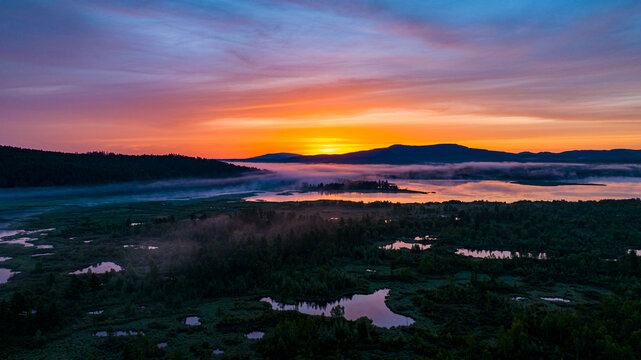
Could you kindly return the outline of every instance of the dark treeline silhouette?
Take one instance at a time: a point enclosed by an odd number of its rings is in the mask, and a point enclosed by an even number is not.
[[[320,183],[316,185],[307,184],[303,184],[303,190],[306,191],[333,192],[407,192],[420,192],[411,190],[399,188],[396,184],[390,183],[386,180],[373,181],[361,180],[354,181],[325,183]]]
[[[23,187],[102,184],[118,182],[183,178],[218,178],[238,175],[255,169],[234,165],[210,159],[190,157],[172,154],[168,155],[125,155],[101,152],[94,152],[81,154],[34,150],[0,145],[0,187]]]

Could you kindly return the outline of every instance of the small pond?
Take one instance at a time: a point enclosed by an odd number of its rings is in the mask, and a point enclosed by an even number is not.
[[[256,331],[248,333],[245,336],[249,339],[260,339],[264,336],[264,332],[259,331]]]
[[[32,247],[35,245],[30,241],[34,241],[39,239],[27,237],[21,237],[19,238],[8,240],[4,240],[0,241],[0,244],[8,244],[21,245],[27,247]]]
[[[131,248],[147,250],[154,250],[159,248],[156,246],[137,245],[132,245],[128,244],[127,245],[123,245],[124,248]]]
[[[144,335],[144,332],[140,331],[135,331],[131,330],[125,331],[120,331],[120,330],[114,332],[110,334],[106,331],[98,331],[94,332],[94,336],[99,337],[105,337],[109,335],[116,336],[134,336],[139,334]]]
[[[224,350],[217,348],[218,349],[214,349],[212,352],[213,355],[220,355],[224,354]]]
[[[426,235],[422,237],[421,236],[417,236],[413,239],[416,241],[425,241],[423,240],[430,241],[434,241],[438,240],[438,238],[430,235]]]
[[[378,247],[381,249],[388,250],[390,250],[411,249],[426,250],[430,248],[431,244],[412,243],[398,240],[399,241],[394,242],[394,243]]]
[[[11,257],[0,257],[0,262],[2,262],[12,259]]]
[[[4,268],[0,268],[0,284],[3,284],[8,282],[8,281],[11,277],[20,272],[14,272],[10,269]]]
[[[0,230],[0,239],[11,237],[24,232],[23,230]]]
[[[31,242],[38,240],[39,235],[43,236],[47,234],[47,232],[55,230],[53,227],[52,229],[30,230],[31,231],[19,230],[0,230],[0,244],[10,244],[21,245],[27,247],[32,247],[35,245]],[[35,235],[37,237],[29,236],[31,235]],[[22,237],[14,238],[16,236],[20,236]]]
[[[567,299],[555,297],[541,297],[541,299],[545,301],[556,302],[570,303],[572,301]]]
[[[536,254],[528,253],[521,254],[518,252],[495,250],[473,250],[469,249],[459,248],[456,252],[457,255],[460,255],[477,258],[504,259],[511,259],[515,257],[523,257],[541,259],[547,259],[547,253],[540,253]]]
[[[112,262],[102,262],[94,266],[90,266],[86,268],[68,273],[74,275],[87,273],[90,271],[93,273],[100,274],[105,273],[111,271],[119,271],[123,270],[122,267]]]
[[[291,305],[281,304],[269,298],[264,298],[260,300],[269,303],[274,310],[295,310],[305,314],[316,315],[330,316],[331,309],[338,305],[344,307],[344,317],[348,320],[355,320],[362,317],[370,318],[375,326],[389,328],[397,326],[405,326],[413,324],[415,321],[409,317],[394,313],[389,309],[385,303],[385,299],[389,295],[390,289],[380,289],[371,294],[364,295],[360,294],[353,295],[351,298],[343,298],[334,302],[324,304],[301,302],[296,305]]]
[[[40,253],[31,255],[32,257],[49,256],[54,255],[54,253],[50,252],[46,253]]]
[[[201,325],[200,318],[196,316],[189,316],[184,319],[184,324],[188,325],[189,326],[197,326]]]

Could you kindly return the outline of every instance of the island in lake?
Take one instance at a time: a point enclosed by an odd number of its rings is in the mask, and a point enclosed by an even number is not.
[[[374,181],[360,180],[354,181],[339,182],[325,183],[320,183],[316,185],[306,184],[303,185],[303,191],[308,192],[314,191],[326,193],[355,192],[361,192],[366,193],[373,192],[396,193],[416,193],[427,194],[427,192],[402,188],[400,188],[396,185],[385,180]]]

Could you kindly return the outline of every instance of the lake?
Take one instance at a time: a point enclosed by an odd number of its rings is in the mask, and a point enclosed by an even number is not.
[[[392,180],[399,187],[425,193],[366,193],[346,192],[342,193],[298,192],[293,189],[286,193],[279,191],[273,191],[263,192],[246,198],[246,200],[253,201],[285,202],[290,201],[340,200],[370,203],[378,201],[386,201],[404,203],[442,202],[451,200],[466,201],[489,201],[514,202],[522,200],[539,201],[564,200],[570,201],[612,199],[625,199],[641,197],[641,180],[635,178],[615,181],[603,179],[598,182],[606,186],[573,185],[551,186],[539,186],[518,184],[504,181],[490,180],[473,181],[463,180]]]
[[[478,200],[512,202],[523,200],[566,200],[570,201],[637,198],[641,197],[641,177],[607,177],[575,179],[571,177],[575,168],[604,167],[633,167],[638,165],[519,164],[509,163],[478,163],[435,165],[352,165],[318,164],[238,163],[244,165],[253,166],[272,171],[267,174],[252,175],[227,179],[184,179],[127,183],[95,186],[78,186],[0,189],[0,221],[10,221],[68,206],[93,206],[107,204],[209,198],[227,195],[255,194],[244,198],[250,201],[290,201],[343,200],[369,202],[386,201],[405,203],[438,202],[453,200],[466,201]],[[456,172],[466,168],[483,169],[483,176],[488,177],[487,169],[504,173],[513,168],[523,170],[533,166],[536,171],[559,172],[567,177],[554,182],[563,186],[540,186],[512,183],[509,178],[504,181],[487,179],[473,180],[447,179],[448,171],[452,171],[452,176],[458,176]],[[302,185],[357,180],[377,180],[386,179],[402,188],[425,193],[408,192],[362,193],[352,192],[338,193],[300,192]],[[0,223],[0,238],[5,241],[17,235],[25,239],[12,239],[11,243],[32,246],[30,237],[28,232],[6,228],[10,223]],[[605,186],[576,185],[577,182],[599,184]],[[42,235],[49,229],[35,231]],[[436,178],[428,177],[435,171]],[[471,177],[476,176],[472,170]]]

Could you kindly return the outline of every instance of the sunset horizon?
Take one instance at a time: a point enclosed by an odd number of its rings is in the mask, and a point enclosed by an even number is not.
[[[641,360],[641,0],[4,0],[0,0],[0,359],[203,360],[221,359],[574,360],[608,359]]]
[[[132,154],[156,154],[173,153],[214,158],[239,158],[277,152],[308,154],[344,153],[399,144],[416,145],[455,143],[471,147],[514,152],[589,149],[636,148],[641,144],[641,42],[638,3],[624,1],[567,3],[559,2],[492,2],[483,7],[472,1],[453,5],[419,2],[360,1],[344,5],[306,1],[168,2],[129,4],[118,2],[61,2],[54,4],[43,2],[11,2],[3,4],[0,65],[0,144],[69,152],[104,151]]]
[[[460,143],[444,142],[426,144],[420,143],[413,144],[405,143],[393,143],[361,148],[353,146],[348,146],[348,150],[339,150],[344,148],[331,144],[323,144],[320,150],[316,152],[294,151],[281,151],[277,149],[272,151],[251,153],[247,155],[239,156],[229,156],[225,157],[212,155],[210,156],[205,156],[198,152],[190,153],[184,153],[172,151],[166,152],[151,152],[145,151],[137,152],[135,151],[125,152],[99,148],[92,148],[85,150],[64,150],[53,148],[31,147],[17,146],[5,144],[0,144],[1,145],[25,149],[67,153],[76,153],[81,154],[97,152],[112,153],[122,155],[175,155],[224,160],[243,159],[272,154],[291,154],[307,156],[320,155],[343,155],[357,152],[389,148],[393,146],[399,146],[424,147],[438,145],[457,145],[473,149],[479,149],[493,151],[512,153],[516,154],[525,152],[538,153],[561,153],[569,151],[587,151],[632,150],[637,150],[641,151],[641,147],[633,147],[627,148],[623,147],[583,148],[575,148],[571,147],[554,150],[530,150],[530,148],[521,150],[502,149],[479,146],[467,145]]]

